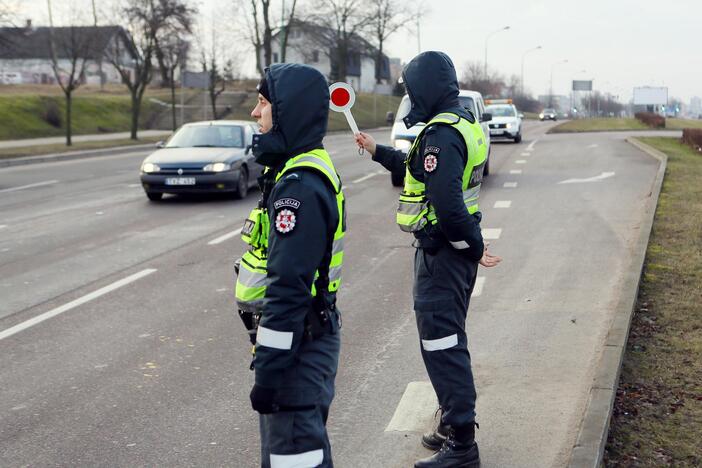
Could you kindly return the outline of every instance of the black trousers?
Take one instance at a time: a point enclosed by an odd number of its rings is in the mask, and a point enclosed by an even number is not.
[[[469,260],[453,247],[446,245],[432,253],[422,248],[416,249],[415,257],[414,306],[421,347],[421,352],[428,374],[442,410],[442,423],[454,426],[463,426],[474,422],[476,394],[465,330],[465,325],[470,298],[476,279],[478,266],[477,262]]]
[[[331,468],[333,464],[330,444],[326,429],[327,418],[334,395],[334,382],[337,371],[340,347],[340,334],[336,326],[334,333],[325,335],[313,341],[303,342],[294,365],[285,370],[284,383],[276,396],[276,400],[279,404],[289,406],[301,406],[314,405],[314,409],[303,411],[282,412],[260,416],[261,454],[261,466],[265,468],[308,466]],[[338,324],[338,317],[334,314],[332,318],[334,323]]]

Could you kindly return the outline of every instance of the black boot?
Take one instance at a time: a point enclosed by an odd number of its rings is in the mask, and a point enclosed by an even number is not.
[[[438,451],[441,447],[446,439],[448,434],[450,430],[450,426],[443,425],[440,421],[435,431],[425,433],[421,438],[422,445],[426,448],[434,451]]]
[[[478,447],[474,439],[474,425],[467,427],[458,427],[450,431],[440,450],[432,456],[415,462],[414,468],[479,468],[480,462]]]

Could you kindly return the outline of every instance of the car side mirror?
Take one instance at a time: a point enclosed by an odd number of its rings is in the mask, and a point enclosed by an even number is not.
[[[246,146],[245,153],[247,154],[251,151],[252,147],[252,145],[250,144]]]
[[[395,118],[394,112],[390,111],[386,113],[386,123],[390,125],[391,124],[394,122]]]
[[[161,141],[156,142],[155,146],[160,149],[165,147],[165,141],[161,140]]]
[[[490,113],[483,113],[482,117],[481,122],[488,122],[492,120],[492,114]]]
[[[520,118],[524,118],[524,114],[523,113],[519,113],[518,116]]]

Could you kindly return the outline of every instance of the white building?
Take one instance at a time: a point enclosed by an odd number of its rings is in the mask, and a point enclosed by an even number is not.
[[[92,84],[111,83],[122,83],[122,78],[116,68],[110,64],[108,57],[117,53],[121,54],[120,63],[129,64],[137,53],[131,49],[128,33],[119,26],[58,27],[54,28],[42,27],[34,28],[28,20],[27,26],[22,28],[8,27],[0,28],[0,83],[5,84],[55,84],[56,79],[52,66],[51,42],[53,42],[57,64],[62,76],[70,74],[71,66],[71,57],[77,52],[79,57],[78,66],[82,63],[83,56],[87,58],[84,76],[80,77],[80,82]]]
[[[303,63],[314,67],[330,80],[334,74],[332,69],[336,69],[335,58],[332,47],[333,42],[333,30],[303,22],[295,22],[290,28],[286,50],[286,63]],[[352,85],[355,90],[361,92],[387,91],[393,88],[388,86],[390,79],[389,58],[383,53],[380,72],[381,84],[376,87],[375,68],[375,56],[378,50],[358,35],[352,35],[349,47],[346,82]],[[277,31],[273,36],[272,47],[272,63],[278,63],[281,59],[281,32]]]

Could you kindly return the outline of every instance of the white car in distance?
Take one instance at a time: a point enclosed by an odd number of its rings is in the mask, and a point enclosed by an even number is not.
[[[492,119],[489,124],[489,128],[491,139],[511,139],[516,143],[520,143],[522,139],[521,131],[523,114],[519,113],[513,104],[511,99],[489,99],[485,101],[486,105],[486,111],[492,115]]]

